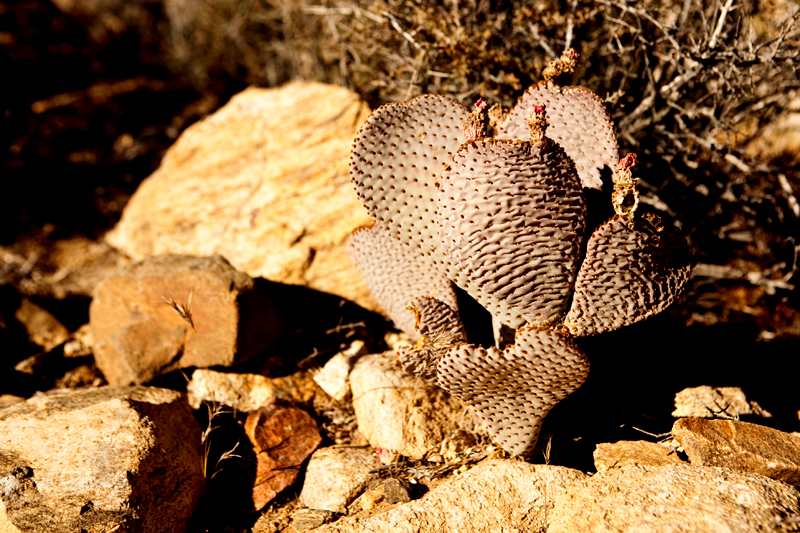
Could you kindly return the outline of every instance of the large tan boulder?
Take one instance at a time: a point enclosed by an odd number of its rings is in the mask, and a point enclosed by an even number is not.
[[[629,532],[673,533],[687,531],[702,533],[744,533],[756,531],[794,531],[790,518],[800,513],[800,495],[792,486],[761,476],[746,476],[725,468],[699,467],[682,464],[672,464],[663,466],[630,465],[609,469],[575,483],[556,497],[548,533]]]
[[[111,387],[36,396],[0,410],[0,531],[45,533],[100,532],[186,532],[195,507],[203,494],[205,484],[200,446],[201,430],[182,394],[171,390],[138,386],[117,388]]]
[[[586,477],[582,472],[559,466],[534,465],[514,460],[489,460],[458,476],[454,476],[432,490],[422,498],[374,515],[348,517],[314,530],[319,533],[418,533],[431,532],[488,533],[522,531],[545,531],[552,516],[553,504],[569,485]]]
[[[223,255],[236,268],[256,277],[305,286],[345,297],[372,310],[376,307],[361,276],[347,255],[346,244],[350,231],[370,220],[350,184],[348,161],[353,138],[370,111],[357,95],[345,89],[321,84],[296,82],[277,89],[248,88],[211,116],[187,129],[165,156],[159,169],[144,181],[129,202],[117,227],[107,235],[108,242],[136,259],[155,254]]]

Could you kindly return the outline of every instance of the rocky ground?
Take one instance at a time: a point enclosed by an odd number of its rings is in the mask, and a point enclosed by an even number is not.
[[[8,153],[4,158],[4,209],[0,258],[0,395],[0,531],[442,531],[800,531],[800,399],[796,392],[800,358],[800,312],[796,292],[796,198],[752,181],[730,186],[728,197],[684,202],[717,214],[677,213],[697,250],[698,263],[685,296],[666,313],[616,332],[579,341],[593,363],[589,381],[548,415],[537,450],[524,461],[499,451],[460,400],[398,371],[394,349],[408,342],[382,316],[345,250],[348,233],[369,219],[350,186],[347,162],[352,138],[371,110],[355,92],[329,85],[295,82],[277,89],[224,89],[236,94],[225,104],[156,69],[137,73],[98,54],[69,52],[60,43],[81,43],[79,28],[46,3],[3,4],[2,17],[30,23],[0,33],[16,71],[33,55],[84,75],[47,88],[35,77],[20,83],[6,105]],[[128,85],[109,83],[114,76],[127,77]]]

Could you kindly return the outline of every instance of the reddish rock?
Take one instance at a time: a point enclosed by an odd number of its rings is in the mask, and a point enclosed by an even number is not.
[[[257,461],[256,476],[252,493],[254,510],[260,510],[283,490],[294,483],[304,460],[309,457],[322,441],[315,420],[306,412],[298,408],[283,404],[274,403],[250,414],[245,423],[245,431],[253,446]]]
[[[168,255],[149,258],[143,262],[123,268],[108,277],[97,287],[90,308],[90,320],[93,336],[93,349],[97,365],[111,385],[145,383],[161,373],[186,367],[230,366],[261,352],[278,337],[280,329],[272,304],[248,275],[237,271],[221,256],[201,257]]]
[[[789,434],[767,427],[739,421],[728,420],[682,419],[673,424],[672,434],[682,445],[693,465],[710,466],[720,466],[746,473],[756,473],[800,487],[800,439]]]

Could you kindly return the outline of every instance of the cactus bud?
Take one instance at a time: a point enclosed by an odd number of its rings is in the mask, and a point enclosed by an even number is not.
[[[540,142],[545,136],[548,125],[546,114],[546,105],[534,105],[533,110],[529,118],[528,122],[530,134],[530,142],[533,144]]]
[[[474,104],[476,109],[468,116],[464,123],[463,130],[467,142],[486,137],[488,124],[487,103],[480,97]]]
[[[612,195],[612,204],[616,213],[623,216],[627,217],[629,225],[633,227],[633,218],[639,203],[639,195],[636,186],[638,179],[633,177],[630,169],[636,164],[636,157],[635,153],[630,153],[619,161],[618,167],[613,176],[614,188]]]

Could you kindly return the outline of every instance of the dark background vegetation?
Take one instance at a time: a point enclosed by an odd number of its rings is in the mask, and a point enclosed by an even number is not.
[[[594,368],[588,385],[557,409],[569,414],[554,419],[565,448],[594,445],[590,433],[624,428],[606,438],[638,438],[633,425],[657,433],[670,430],[668,415],[674,393],[687,385],[740,386],[776,415],[776,426],[798,430],[796,378],[800,369],[800,304],[797,293],[800,207],[793,191],[800,191],[800,133],[785,126],[798,108],[800,29],[796,5],[787,0],[643,0],[629,3],[609,0],[522,1],[452,0],[447,2],[340,0],[26,0],[0,2],[0,105],[3,111],[0,133],[0,298],[24,292],[25,262],[48,268],[41,250],[66,237],[100,238],[118,219],[127,200],[184,128],[218,108],[246,85],[276,86],[293,79],[317,80],[351,87],[375,106],[429,92],[447,94],[468,105],[478,97],[510,106],[568,44],[582,54],[574,82],[592,88],[605,100],[619,130],[621,153],[637,152],[643,209],[655,212],[682,228],[694,247],[698,264],[684,299],[666,315],[601,338],[584,340]],[[609,401],[600,407],[588,399],[600,394]]]

